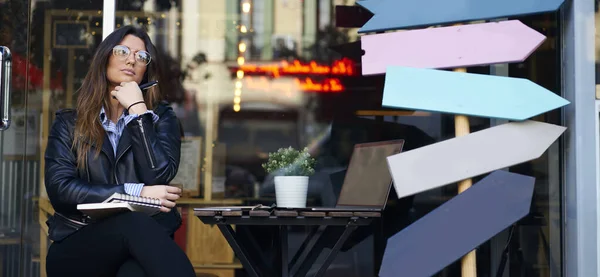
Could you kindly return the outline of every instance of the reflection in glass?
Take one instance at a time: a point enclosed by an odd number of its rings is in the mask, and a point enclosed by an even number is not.
[[[23,182],[29,190],[23,193],[33,206],[25,208],[28,216],[24,221],[27,228],[24,233],[24,249],[30,249],[31,255],[24,254],[24,276],[46,276],[45,267],[47,248],[50,242],[47,237],[46,219],[53,211],[43,185],[44,166],[42,157],[45,150],[45,143],[50,125],[53,121],[55,112],[61,109],[73,107],[77,92],[96,46],[102,39],[102,1],[89,2],[55,1],[31,1],[31,38],[27,45],[30,50],[29,85],[27,89],[27,116],[32,117],[31,126],[27,131],[27,143],[35,146],[34,150],[26,156],[25,161],[33,166],[25,169],[25,178]],[[32,267],[26,263],[31,257]]]
[[[219,231],[193,219],[193,208],[218,201],[224,205],[270,204],[274,202],[273,176],[266,174],[261,166],[270,153],[282,147],[308,148],[318,162],[315,175],[310,177],[308,206],[335,206],[340,189],[331,178],[332,173],[347,168],[354,144],[405,138],[404,152],[454,137],[454,120],[452,115],[383,109],[381,103],[384,76],[361,76],[360,55],[351,50],[337,52],[331,48],[360,40],[354,28],[335,28],[334,1],[269,0],[177,1],[146,0],[142,1],[117,1],[116,27],[131,24],[145,28],[160,51],[159,58],[165,63],[171,90],[165,95],[180,120],[184,136],[202,145],[186,148],[201,155],[196,168],[185,180],[194,180],[194,187],[179,204],[185,223],[175,238],[201,272],[230,276],[243,270]],[[0,193],[0,231],[17,238],[0,249],[3,257],[2,276],[44,276],[45,250],[48,244],[45,234],[45,216],[52,211],[42,186],[43,166],[41,158],[50,124],[57,109],[71,108],[93,52],[102,38],[102,1],[35,1],[19,0],[0,1],[0,45],[8,45],[14,53],[13,109],[14,127],[10,133],[0,133]],[[560,168],[562,146],[556,143],[539,159],[507,169],[536,177],[536,188],[531,214],[517,224],[508,246],[509,256],[504,276],[560,276],[562,266]],[[392,189],[382,221],[354,234],[328,271],[327,276],[373,276],[377,271],[385,246],[386,239],[457,194],[456,184],[397,200]],[[559,22],[555,14],[519,18],[526,24],[547,36],[547,40],[526,62],[509,65],[505,76],[526,78],[560,94]],[[478,276],[494,276],[509,236],[507,230],[477,248]],[[487,119],[471,118],[471,133],[495,125]],[[291,252],[299,247],[294,243],[306,235],[304,228],[291,228]],[[561,111],[553,111],[533,119],[560,124]],[[461,263],[454,263],[437,276],[457,276]],[[489,67],[475,67],[468,72],[490,74]],[[259,242],[269,246],[270,236]],[[26,20],[31,17],[28,39]]]
[[[360,40],[354,28],[335,28],[334,5],[329,1],[275,1],[271,0],[217,1],[182,1],[163,6],[146,4],[138,10],[118,9],[118,24],[137,24],[148,28],[168,56],[172,57],[173,68],[181,68],[181,74],[174,73],[182,83],[173,96],[172,105],[180,118],[186,136],[203,137],[202,162],[197,195],[189,195],[198,201],[221,199],[240,204],[270,204],[274,202],[273,176],[268,175],[260,165],[266,161],[268,154],[282,147],[308,148],[317,161],[316,173],[309,180],[308,205],[334,206],[340,189],[331,182],[331,173],[347,168],[354,144],[381,140],[406,139],[405,151],[454,137],[454,116],[432,113],[384,110],[380,107],[384,76],[360,76],[360,55],[351,50],[339,52],[331,48]],[[509,245],[510,257],[505,271],[512,276],[553,276],[560,274],[562,261],[560,213],[560,181],[558,173],[560,147],[557,143],[541,158],[508,170],[537,177],[536,194],[531,216],[518,223]],[[397,200],[392,190],[381,224],[360,230],[349,241],[327,275],[367,276],[376,273],[387,238],[457,194],[456,184]],[[555,15],[521,18],[528,25],[548,36],[547,40],[526,62],[510,65],[506,76],[527,78],[555,92],[560,93],[558,56],[557,19]],[[490,276],[496,272],[508,237],[508,229],[477,249],[478,273],[482,276]],[[198,264],[237,263],[229,250],[215,256],[201,250],[202,246],[189,241],[184,245],[193,262]],[[188,220],[187,239],[206,231],[207,226]],[[471,133],[492,126],[488,119],[471,118]],[[557,124],[561,112],[555,111],[534,119]],[[460,263],[456,263],[443,270],[438,276],[455,276],[460,270]],[[468,68],[473,73],[490,74],[489,67]],[[291,232],[292,239],[305,235],[303,228]],[[352,70],[342,74],[337,70],[339,64],[346,65]],[[224,240],[219,247],[228,248]],[[218,231],[211,239],[221,237]],[[181,204],[184,210],[191,206]]]

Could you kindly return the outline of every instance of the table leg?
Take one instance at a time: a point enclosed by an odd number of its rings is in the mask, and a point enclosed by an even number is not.
[[[343,245],[353,231],[357,229],[358,225],[348,225],[343,233],[329,253],[326,257],[318,272],[313,276],[316,277],[320,277],[324,275],[329,266],[333,261],[337,255]]]
[[[282,277],[287,277],[289,276],[288,265],[288,230],[286,225],[280,225],[279,228],[278,232],[279,240],[280,247],[279,248],[281,263],[281,269],[280,267]]]
[[[255,258],[254,263],[260,273],[265,276],[275,276],[276,271],[269,267],[273,262],[267,262],[265,251],[258,243],[251,228],[245,228],[248,226],[237,226],[236,236],[237,240],[241,246],[245,249],[247,256]]]
[[[387,240],[384,233],[383,220],[376,223],[378,224],[374,224],[373,237],[373,248],[374,252],[373,259],[373,276],[378,276],[378,273],[381,267],[381,262],[382,262],[385,251]]]
[[[230,225],[222,225],[217,225],[232,248],[236,254],[242,264],[244,268],[250,276],[255,277],[259,277],[259,276],[249,259],[247,255],[247,251],[237,242],[235,234],[233,230]]]
[[[292,276],[297,277],[305,277],[312,266],[318,258],[320,253],[322,252],[325,247],[327,241],[332,238],[332,236],[338,233],[339,228],[344,228],[341,226],[323,226],[325,227],[322,233],[318,234],[312,238],[317,242],[312,245],[308,245],[305,250],[306,254],[302,260],[298,260],[294,267],[298,270],[292,271]]]
[[[298,271],[299,271],[300,267],[304,262],[310,251],[315,245],[325,231],[326,226],[317,226],[312,229],[292,259],[290,263],[291,269],[291,276],[295,276]]]

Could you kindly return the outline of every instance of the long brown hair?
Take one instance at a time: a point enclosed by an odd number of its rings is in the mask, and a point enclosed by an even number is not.
[[[142,82],[145,83],[149,80],[159,80],[158,85],[145,91],[144,99],[148,108],[151,109],[160,101],[161,84],[164,84],[164,80],[161,80],[163,75],[161,71],[160,60],[157,50],[144,30],[131,26],[125,26],[116,30],[104,39],[99,45],[92,59],[89,70],[77,92],[78,96],[76,108],[77,118],[75,126],[74,135],[73,146],[76,150],[77,156],[77,166],[84,169],[88,153],[93,145],[95,148],[95,159],[99,155],[104,140],[105,132],[101,124],[99,115],[103,105],[107,115],[112,114],[112,110],[111,99],[109,90],[109,83],[106,72],[109,58],[112,54],[112,49],[122,41],[126,35],[132,34],[144,41],[146,49],[151,54],[152,60],[146,69]]]

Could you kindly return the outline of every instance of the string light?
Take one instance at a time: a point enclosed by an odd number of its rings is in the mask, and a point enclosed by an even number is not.
[[[235,86],[234,94],[233,103],[234,101],[233,110],[238,113],[241,109],[240,102],[241,104],[242,84],[242,80],[244,77],[244,71],[240,69],[236,73],[237,81],[236,79]],[[247,49],[247,46],[243,39],[238,42],[238,53],[237,62],[239,66],[243,66],[245,63],[245,53]],[[242,12],[246,14],[250,12],[252,7],[250,0],[242,0],[241,7]],[[241,24],[239,27],[239,31],[242,33],[247,33],[248,29],[245,25]],[[236,23],[234,20],[234,24]]]
[[[235,112],[239,112],[241,109],[240,102],[241,104],[241,92],[242,86],[243,86],[241,81],[244,77],[244,71],[239,69],[236,73],[237,79],[235,83],[234,97],[233,102],[234,102],[233,109]],[[240,41],[238,45],[238,55],[237,62],[240,66],[244,64],[245,63],[245,59],[244,54],[246,50],[246,44],[242,41]]]
[[[251,4],[248,2],[244,2],[242,5],[242,11],[245,13],[249,13],[251,8]]]

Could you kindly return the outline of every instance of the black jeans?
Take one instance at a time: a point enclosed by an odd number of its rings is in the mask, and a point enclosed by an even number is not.
[[[134,212],[118,215],[87,226],[61,241],[52,243],[48,252],[46,269],[48,277],[63,277],[76,276],[99,277],[119,277],[123,276],[134,277],[192,277],[196,276],[192,265],[184,252],[175,242],[158,222],[145,214]]]

